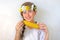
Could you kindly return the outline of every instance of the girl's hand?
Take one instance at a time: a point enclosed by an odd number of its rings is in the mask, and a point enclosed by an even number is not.
[[[22,21],[19,21],[16,26],[16,32],[21,33],[23,29],[23,25],[24,25]]]
[[[45,39],[43,40],[48,40],[48,30],[46,25],[41,23],[37,24],[39,25],[41,31],[42,29],[45,33]]]
[[[42,30],[46,33],[48,33],[48,30],[46,25],[42,23],[38,23],[38,24],[40,28],[40,30]]]
[[[16,26],[16,31],[15,40],[22,40],[21,35],[22,35],[23,25],[24,25],[22,21],[19,21]]]

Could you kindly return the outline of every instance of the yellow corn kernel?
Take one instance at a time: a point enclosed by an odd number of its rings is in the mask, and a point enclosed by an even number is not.
[[[39,28],[38,24],[26,21],[25,19],[24,21],[23,21],[26,26],[32,28],[39,29],[40,27]]]

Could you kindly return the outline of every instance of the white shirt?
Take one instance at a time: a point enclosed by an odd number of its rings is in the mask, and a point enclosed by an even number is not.
[[[27,26],[24,32],[24,35],[23,40],[44,40],[45,34],[43,30],[33,29],[29,29]]]

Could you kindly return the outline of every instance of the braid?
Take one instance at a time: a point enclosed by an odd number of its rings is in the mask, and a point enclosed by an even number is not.
[[[21,37],[23,37],[24,36],[25,26],[24,24],[23,28]]]

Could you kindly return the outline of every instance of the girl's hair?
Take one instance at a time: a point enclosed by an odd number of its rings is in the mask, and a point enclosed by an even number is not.
[[[34,3],[28,2],[26,2],[21,5],[24,6],[22,5],[26,6],[30,6]]]

